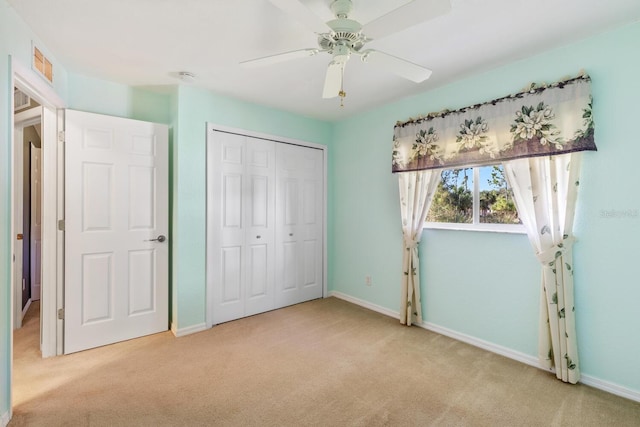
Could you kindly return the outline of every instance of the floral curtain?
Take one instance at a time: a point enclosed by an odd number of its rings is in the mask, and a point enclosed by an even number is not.
[[[573,283],[573,269],[572,248],[574,240],[572,233],[579,179],[581,153],[571,153],[557,156],[511,160],[503,163],[507,180],[513,190],[516,206],[536,255],[542,265],[542,273],[539,340],[539,359],[545,368],[555,367],[557,377],[565,382],[576,383],[580,377],[576,337]]]
[[[392,172],[399,172],[430,169],[464,167],[486,164],[494,164],[500,161],[596,149],[593,136],[594,132],[591,114],[590,77],[583,76],[540,87],[532,87],[524,92],[454,111],[443,111],[396,124],[394,128],[394,146],[392,156]]]
[[[418,267],[418,244],[423,224],[442,169],[503,163],[508,181],[514,192],[516,206],[543,270],[541,295],[539,357],[547,368],[555,367],[558,378],[574,384],[581,378],[577,350],[573,288],[572,230],[577,193],[581,151],[596,151],[589,76],[581,76],[540,87],[532,85],[524,92],[458,110],[434,113],[395,124],[392,157],[392,171],[399,174],[404,240],[401,322],[410,325],[413,318],[421,320]]]
[[[400,203],[402,219],[403,243],[403,273],[402,277],[400,322],[409,326],[414,322],[422,323],[420,291],[418,245],[421,238],[423,226],[436,190],[440,175],[437,171],[419,171],[417,172],[407,172],[398,174],[399,180]]]

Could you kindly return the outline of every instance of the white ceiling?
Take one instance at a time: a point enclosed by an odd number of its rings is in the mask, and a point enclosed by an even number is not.
[[[50,52],[71,72],[136,86],[156,86],[177,84],[176,73],[185,70],[197,74],[195,85],[241,99],[324,120],[334,120],[448,83],[457,79],[544,51],[623,24],[640,20],[640,0],[452,0],[450,13],[370,43],[367,47],[395,55],[432,69],[434,73],[428,81],[417,84],[351,58],[345,72],[346,107],[339,108],[339,99],[321,99],[325,70],[331,56],[323,54],[260,68],[245,68],[238,65],[241,61],[292,50],[317,47],[316,35],[265,0],[7,0],[45,43]],[[364,24],[389,11],[406,4],[409,0],[353,0],[354,10],[350,17]],[[328,6],[332,0],[299,0],[325,21],[333,18]]]

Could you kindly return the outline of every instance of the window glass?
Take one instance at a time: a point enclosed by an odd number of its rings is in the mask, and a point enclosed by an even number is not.
[[[512,190],[507,183],[502,165],[492,165],[481,167],[443,170],[427,218],[427,226],[439,228],[455,228],[456,223],[466,229],[476,229],[480,230],[522,232],[524,231],[516,209]],[[508,227],[517,227],[512,229]]]
[[[508,186],[504,175],[504,171],[502,165],[479,167],[480,184],[479,189],[479,223],[507,224],[520,224],[521,222],[518,216],[513,197],[513,191]]]
[[[434,196],[426,222],[461,223],[473,223],[473,168],[466,168],[464,169],[451,169],[442,171],[436,194]]]

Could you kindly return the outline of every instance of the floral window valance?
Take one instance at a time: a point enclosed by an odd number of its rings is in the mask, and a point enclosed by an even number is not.
[[[583,76],[540,87],[532,86],[529,90],[488,102],[454,111],[445,111],[395,124],[392,160],[392,172],[398,172],[490,164],[501,161],[525,157],[546,156],[578,151],[596,150],[594,139],[594,125],[592,117],[592,102],[589,76]]]

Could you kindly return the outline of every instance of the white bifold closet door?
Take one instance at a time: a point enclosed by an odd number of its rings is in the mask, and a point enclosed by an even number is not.
[[[274,300],[275,228],[275,143],[222,132],[216,132],[209,146],[208,225],[209,245],[208,262],[208,289],[210,293],[213,325],[219,323],[273,309]]]
[[[323,208],[323,154],[320,150],[288,144],[277,144],[276,198],[276,307],[278,308],[322,297],[323,283]]]
[[[209,323],[213,325],[323,296],[323,155],[321,150],[297,146],[230,133],[210,130],[208,135],[207,186],[207,283]]]

